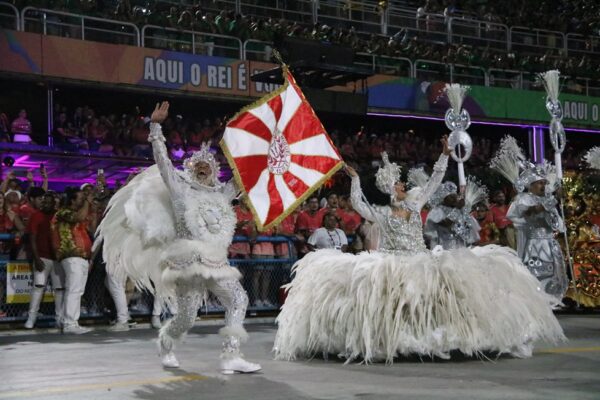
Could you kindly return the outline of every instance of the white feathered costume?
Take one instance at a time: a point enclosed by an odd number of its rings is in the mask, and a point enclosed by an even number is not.
[[[378,250],[352,255],[333,250],[320,250],[308,254],[294,266],[295,276],[289,287],[287,299],[277,320],[279,325],[274,350],[278,359],[291,360],[298,357],[307,358],[324,353],[338,354],[350,361],[361,357],[366,362],[384,360],[391,364],[396,356],[409,354],[434,355],[448,359],[451,350],[458,350],[467,355],[477,355],[485,351],[495,351],[521,357],[531,356],[533,342],[540,339],[554,342],[564,339],[563,332],[551,309],[553,299],[540,290],[538,280],[529,273],[513,250],[493,245],[470,249],[464,248],[447,251],[436,248],[433,252],[427,251],[423,238],[420,210],[440,184],[446,170],[448,157],[443,154],[434,167],[434,173],[423,186],[409,190],[407,199],[401,202],[394,201],[394,185],[400,178],[399,168],[384,157],[384,167],[377,172],[378,189],[391,195],[395,206],[409,212],[408,218],[395,214],[390,206],[370,206],[363,198],[358,177],[353,178],[351,197],[353,206],[364,218],[380,228]]]
[[[109,272],[121,277],[125,275],[131,278],[137,285],[177,304],[177,314],[162,327],[159,337],[161,355],[174,358],[172,351],[175,342],[193,326],[199,308],[207,290],[214,293],[226,310],[226,326],[220,331],[225,338],[223,352],[224,359],[239,357],[239,343],[247,337],[243,325],[248,299],[239,281],[240,272],[228,264],[227,251],[232,239],[236,224],[236,216],[230,204],[236,193],[233,184],[224,185],[217,180],[218,164],[206,145],[185,162],[186,171],[176,170],[168,157],[160,125],[152,123],[149,139],[153,146],[156,164],[137,176],[127,185],[116,193],[111,200],[106,214],[98,229],[96,245],[103,241],[103,255]],[[196,162],[204,162],[210,164],[212,185],[202,185],[193,176],[193,168]]]

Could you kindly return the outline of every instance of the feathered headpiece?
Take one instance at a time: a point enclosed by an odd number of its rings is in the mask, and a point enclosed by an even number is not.
[[[210,146],[209,142],[204,142],[202,145],[200,150],[193,153],[190,157],[185,159],[183,163],[184,171],[192,180],[196,180],[194,170],[196,163],[203,162],[209,164],[211,171],[211,179],[214,186],[219,186],[223,184],[218,180],[218,175],[221,167],[210,150]]]
[[[450,181],[446,181],[440,185],[434,194],[430,197],[429,203],[433,206],[440,205],[447,196],[453,193],[457,193],[457,188],[456,184]]]
[[[534,164],[528,161],[514,138],[510,136],[505,136],[501,142],[500,148],[488,166],[501,174],[512,183],[518,192],[522,192],[526,189],[534,182],[541,180],[547,180],[547,191],[554,191],[558,182],[557,178],[556,169],[553,165],[545,160],[540,164]]]
[[[386,152],[382,152],[381,154],[383,162],[383,166],[379,168],[376,174],[376,186],[380,191],[389,195],[395,194],[394,185],[400,181],[401,173],[401,167],[395,163],[391,163],[388,156]]]
[[[597,146],[592,148],[588,151],[584,157],[585,162],[586,161],[590,168],[592,168],[600,170],[600,146]]]
[[[420,188],[424,187],[430,178],[428,174],[424,171],[423,166],[419,168],[413,168],[409,170],[408,174],[407,181],[409,188]]]
[[[465,189],[464,195],[465,203],[465,208],[470,211],[474,205],[482,202],[487,204],[488,200],[488,191],[487,187],[480,182],[474,177],[470,175],[467,179],[467,183]]]

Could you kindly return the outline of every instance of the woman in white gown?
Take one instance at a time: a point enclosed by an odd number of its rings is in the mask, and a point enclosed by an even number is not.
[[[449,358],[449,351],[458,350],[469,356],[488,351],[511,354],[517,357],[531,357],[533,344],[537,339],[552,342],[566,339],[552,311],[553,299],[540,290],[538,280],[531,275],[512,249],[493,245],[444,251],[440,247],[428,252],[423,239],[420,211],[443,180],[450,152],[444,136],[444,152],[435,164],[431,178],[423,185],[406,192],[400,178],[400,168],[384,156],[384,165],[376,174],[377,188],[391,197],[390,206],[372,206],[364,201],[358,176],[352,168],[346,168],[352,177],[351,199],[353,206],[374,228],[371,238],[371,250],[353,256],[334,250],[320,250],[308,254],[294,266],[295,274],[285,303],[278,318],[278,330],[274,347],[276,358],[286,360],[326,353],[337,354],[350,361],[362,358],[365,362],[382,361],[390,363],[399,355],[419,354]]]

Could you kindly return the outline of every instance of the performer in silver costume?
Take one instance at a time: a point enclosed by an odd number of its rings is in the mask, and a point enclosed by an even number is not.
[[[390,364],[398,355],[419,354],[450,358],[450,350],[458,350],[468,355],[477,355],[489,350],[521,357],[531,357],[534,341],[542,339],[552,342],[564,339],[562,330],[551,310],[553,298],[539,290],[539,283],[528,271],[511,249],[495,246],[443,250],[438,246],[432,251],[427,250],[423,238],[420,211],[442,181],[447,165],[450,151],[444,138],[444,152],[434,166],[432,176],[408,191],[400,180],[400,167],[384,158],[384,164],[376,174],[376,185],[385,204],[372,205],[365,201],[357,172],[348,167],[347,171],[352,176],[351,197],[353,208],[372,224],[369,241],[371,250],[354,255],[330,249],[317,250],[308,254],[294,265],[295,277],[289,285],[288,295],[277,320],[278,328],[274,348],[277,359],[290,360],[329,353],[347,358],[349,362],[358,358],[368,362],[384,360]]]
[[[563,232],[565,228],[564,223],[558,212],[557,206],[558,202],[554,196],[554,192],[558,189],[558,181],[556,167],[544,160],[541,164],[535,165],[528,161],[523,152],[513,137],[507,135],[502,141],[499,149],[491,161],[490,166],[512,183],[518,194],[513,200],[507,213],[507,218],[511,220],[517,231],[517,251],[523,262],[534,276],[538,278],[543,289],[560,303],[568,287],[568,282],[563,254],[558,243],[554,237],[554,232]]]
[[[480,227],[476,220],[470,215],[470,205],[467,207],[464,200],[458,196],[456,185],[452,182],[443,182],[432,197],[429,202],[433,207],[428,215],[424,229],[424,235],[428,239],[431,249],[438,245],[447,250],[470,246],[479,240],[479,233]]]
[[[149,140],[152,144],[156,165],[149,168],[116,193],[99,228],[97,242],[104,240],[103,254],[109,271],[127,275],[139,285],[176,304],[177,314],[160,329],[158,344],[162,364],[166,367],[177,368],[179,363],[173,352],[175,344],[193,326],[199,308],[208,291],[215,295],[225,309],[225,326],[219,333],[224,337],[221,364],[221,371],[226,374],[255,372],[261,369],[260,365],[245,361],[240,352],[240,343],[248,337],[243,325],[249,298],[239,282],[240,272],[228,264],[227,253],[235,229],[236,218],[230,203],[237,192],[232,184],[222,184],[217,177],[219,166],[207,145],[184,162],[184,171],[177,170],[170,161],[160,123],[167,119],[169,104],[165,102],[157,106],[151,117]]]
[[[554,236],[555,232],[563,232],[565,228],[564,223],[557,209],[558,202],[548,184],[547,177],[549,171],[547,165],[529,165],[521,174],[519,178],[519,185],[526,191],[517,195],[511,204],[507,214],[517,230],[517,250],[519,255],[532,274],[539,279],[544,290],[560,302],[568,289],[568,279],[566,273],[564,257],[559,244]]]

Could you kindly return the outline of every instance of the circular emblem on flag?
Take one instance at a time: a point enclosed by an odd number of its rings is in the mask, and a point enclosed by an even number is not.
[[[281,175],[289,170],[291,159],[291,154],[289,146],[285,138],[279,130],[275,130],[274,134],[270,143],[269,148],[267,163],[269,171],[274,174]]]

